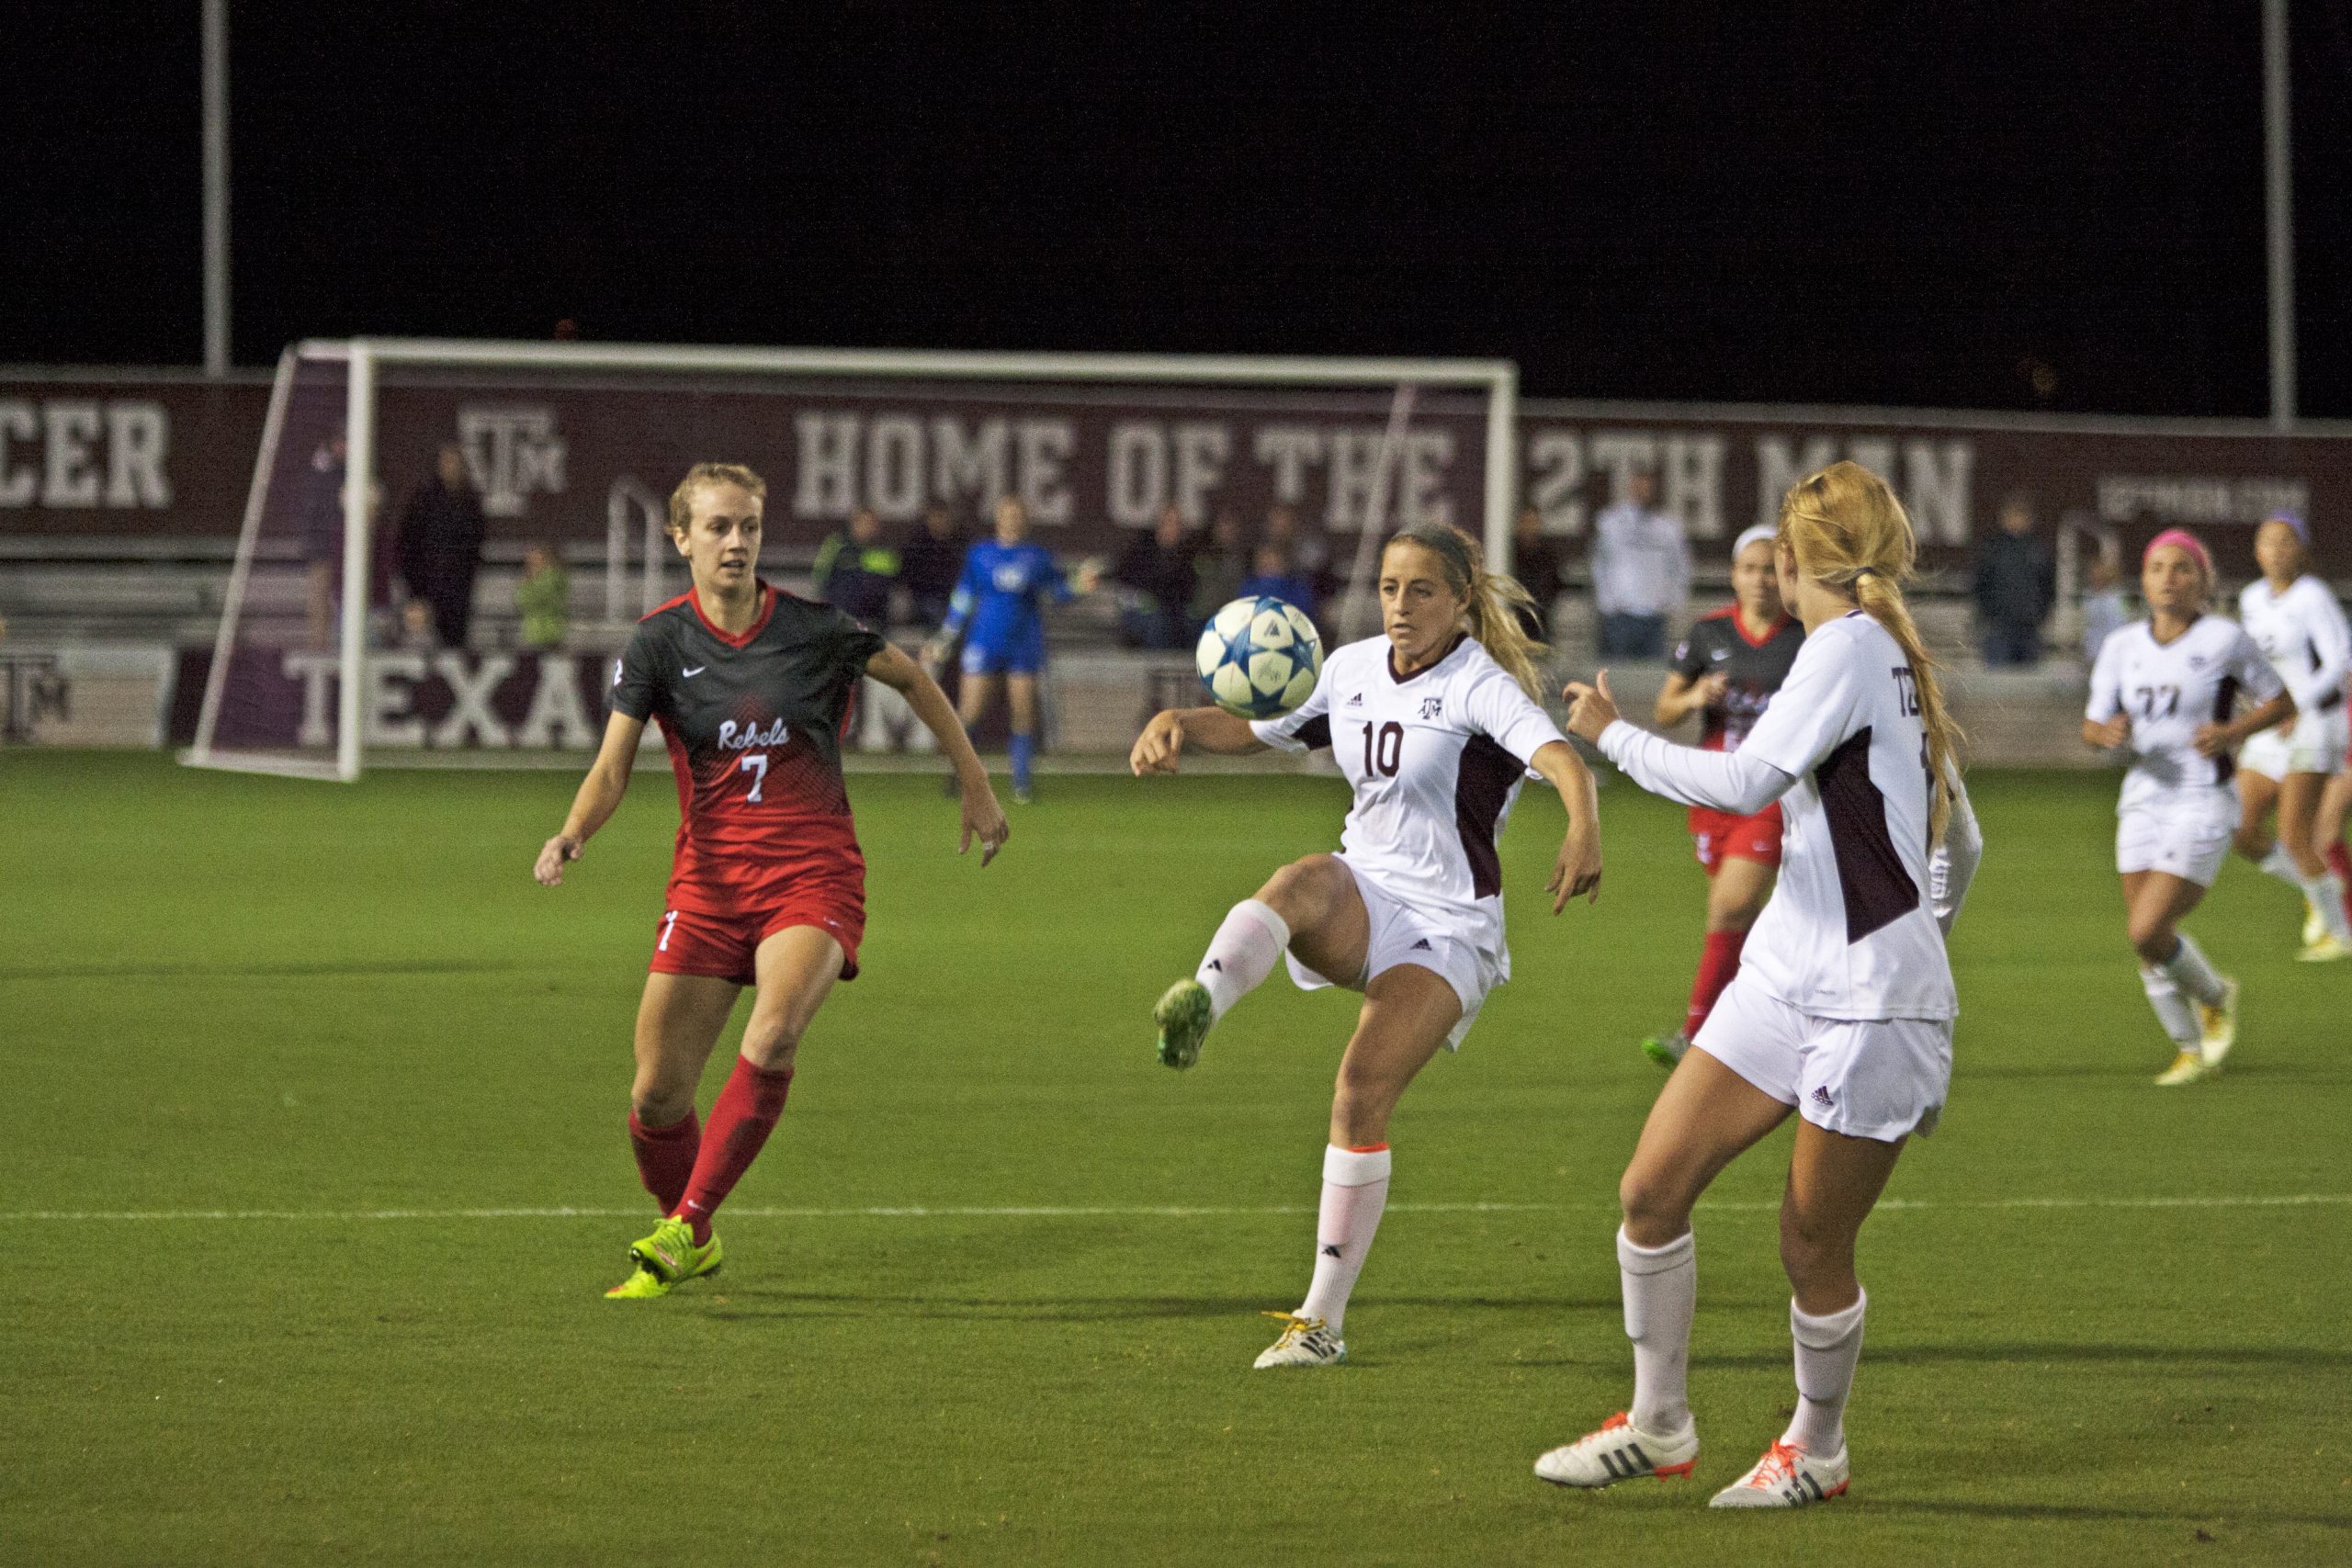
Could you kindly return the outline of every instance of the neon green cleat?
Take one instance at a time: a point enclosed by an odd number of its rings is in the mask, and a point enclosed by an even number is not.
[[[1679,1030],[1667,1035],[1647,1037],[1640,1042],[1640,1048],[1645,1056],[1663,1069],[1672,1072],[1687,1052],[1690,1043],[1687,1034]]]
[[[723,1245],[715,1232],[707,1244],[696,1247],[692,1239],[692,1228],[686,1221],[673,1216],[664,1218],[651,1235],[633,1244],[628,1250],[635,1269],[628,1280],[605,1292],[607,1299],[652,1299],[666,1295],[681,1282],[718,1273],[723,1262]]]
[[[1196,979],[1187,978],[1174,983],[1165,991],[1152,1011],[1159,1031],[1158,1059],[1171,1069],[1182,1070],[1191,1067],[1197,1061],[1203,1043],[1213,1021],[1211,1000],[1205,988]]]

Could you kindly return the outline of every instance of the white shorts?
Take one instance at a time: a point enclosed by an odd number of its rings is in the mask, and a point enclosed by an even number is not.
[[[1768,1095],[1796,1109],[1810,1122],[1845,1135],[1883,1141],[1932,1133],[1945,1101],[1951,1074],[1953,1027],[1951,1020],[1836,1020],[1807,1015],[1766,991],[1745,970],[1724,990],[1692,1043]]]
[[[2348,730],[2346,706],[2340,702],[2333,707],[2301,713],[2291,723],[2258,732],[2244,743],[2237,762],[2242,769],[2277,780],[2290,773],[2330,775],[2345,768]]]
[[[1489,952],[1462,935],[1460,918],[1408,907],[1341,856],[1334,856],[1348,867],[1367,911],[1370,933],[1363,973],[1345,981],[1323,976],[1286,953],[1288,972],[1298,987],[1308,990],[1339,986],[1360,991],[1382,972],[1404,964],[1417,964],[1434,971],[1448,982],[1461,1001],[1463,1014],[1443,1043],[1449,1051],[1458,1051],[1488,992],[1506,976],[1507,961],[1500,952]]]
[[[2165,794],[2119,808],[2116,853],[2118,873],[2164,872],[2210,888],[2228,856],[2240,817],[2240,803],[2234,787],[2222,787]]]

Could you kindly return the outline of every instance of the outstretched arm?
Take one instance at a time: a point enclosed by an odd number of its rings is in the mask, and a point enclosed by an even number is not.
[[[1009,825],[986,773],[957,716],[933,678],[900,649],[887,645],[864,667],[866,674],[903,694],[918,718],[929,728],[948,758],[959,782],[962,817],[959,853],[967,852],[977,836],[983,849],[982,866],[989,863],[1009,838]]]
[[[1778,799],[1795,783],[1793,775],[1741,752],[1711,751],[1675,744],[1627,723],[1620,716],[1603,671],[1593,686],[1571,682],[1564,694],[1572,703],[1569,730],[1594,744],[1644,790],[1682,803],[1748,817]]]
[[[1160,712],[1151,719],[1131,750],[1131,769],[1137,777],[1153,773],[1176,773],[1181,751],[1188,745],[1214,754],[1246,755],[1268,749],[1252,729],[1250,722],[1214,706]]]
[[[646,721],[620,712],[611,714],[599,752],[579,788],[561,830],[545,843],[535,865],[535,879],[545,886],[560,886],[565,863],[578,859],[586,841],[610,818],[625,795]]]

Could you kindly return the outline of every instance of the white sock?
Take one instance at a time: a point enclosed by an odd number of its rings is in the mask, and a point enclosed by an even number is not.
[[[1635,1373],[1634,1393],[1628,1416],[1636,1427],[1661,1437],[1680,1433],[1691,1424],[1687,1399],[1688,1351],[1696,1298],[1695,1237],[1690,1232],[1658,1248],[1644,1248],[1631,1242],[1621,1226],[1616,1237],[1626,1332],[1633,1344]]]
[[[1796,1382],[1800,1396],[1795,1416],[1781,1440],[1803,1447],[1808,1454],[1826,1457],[1841,1452],[1845,1446],[1842,1418],[1860,1352],[1867,1295],[1864,1292],[1853,1305],[1840,1312],[1816,1317],[1801,1311],[1792,1300],[1791,1309]]]
[[[2300,889],[2304,886],[2301,871],[2282,844],[2275,841],[2270,850],[2257,863],[2258,869]]]
[[[2199,1050],[2203,1032],[2189,1000],[2182,995],[2175,979],[2163,969],[2142,966],[2141,976],[2146,995],[2167,1035],[2183,1049]]]
[[[2316,878],[2298,881],[2306,899],[2317,911],[2330,934],[2342,942],[2352,945],[2352,923],[2347,923],[2344,904],[2344,884],[2333,872],[2325,872]]]
[[[1317,1228],[1317,1250],[1310,1288],[1297,1315],[1323,1319],[1335,1336],[1341,1334],[1348,1300],[1377,1230],[1389,1188],[1391,1153],[1385,1144],[1364,1151],[1327,1145]]]
[[[1210,994],[1214,1019],[1220,1020],[1236,1002],[1267,977],[1289,944],[1290,931],[1285,920],[1267,904],[1251,897],[1233,906],[1214,935],[1195,976]]]
[[[2186,932],[2179,934],[2177,953],[2160,969],[2192,998],[2209,1005],[2220,1005],[2225,995],[2225,987],[2222,979],[2192,939]]]

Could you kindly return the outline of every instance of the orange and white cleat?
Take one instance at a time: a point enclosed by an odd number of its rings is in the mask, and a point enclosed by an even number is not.
[[[1571,1443],[1546,1452],[1534,1462],[1534,1472],[1540,1479],[1559,1485],[1598,1490],[1621,1481],[1648,1476],[1663,1479],[1686,1477],[1694,1470],[1699,1446],[1694,1422],[1677,1434],[1657,1434],[1633,1425],[1626,1411],[1611,1415],[1598,1429]]]
[[[1835,1455],[1817,1459],[1798,1444],[1776,1440],[1753,1468],[1738,1481],[1716,1494],[1711,1501],[1711,1507],[1796,1507],[1826,1501],[1846,1493],[1849,1481],[1849,1459],[1843,1448]]]

